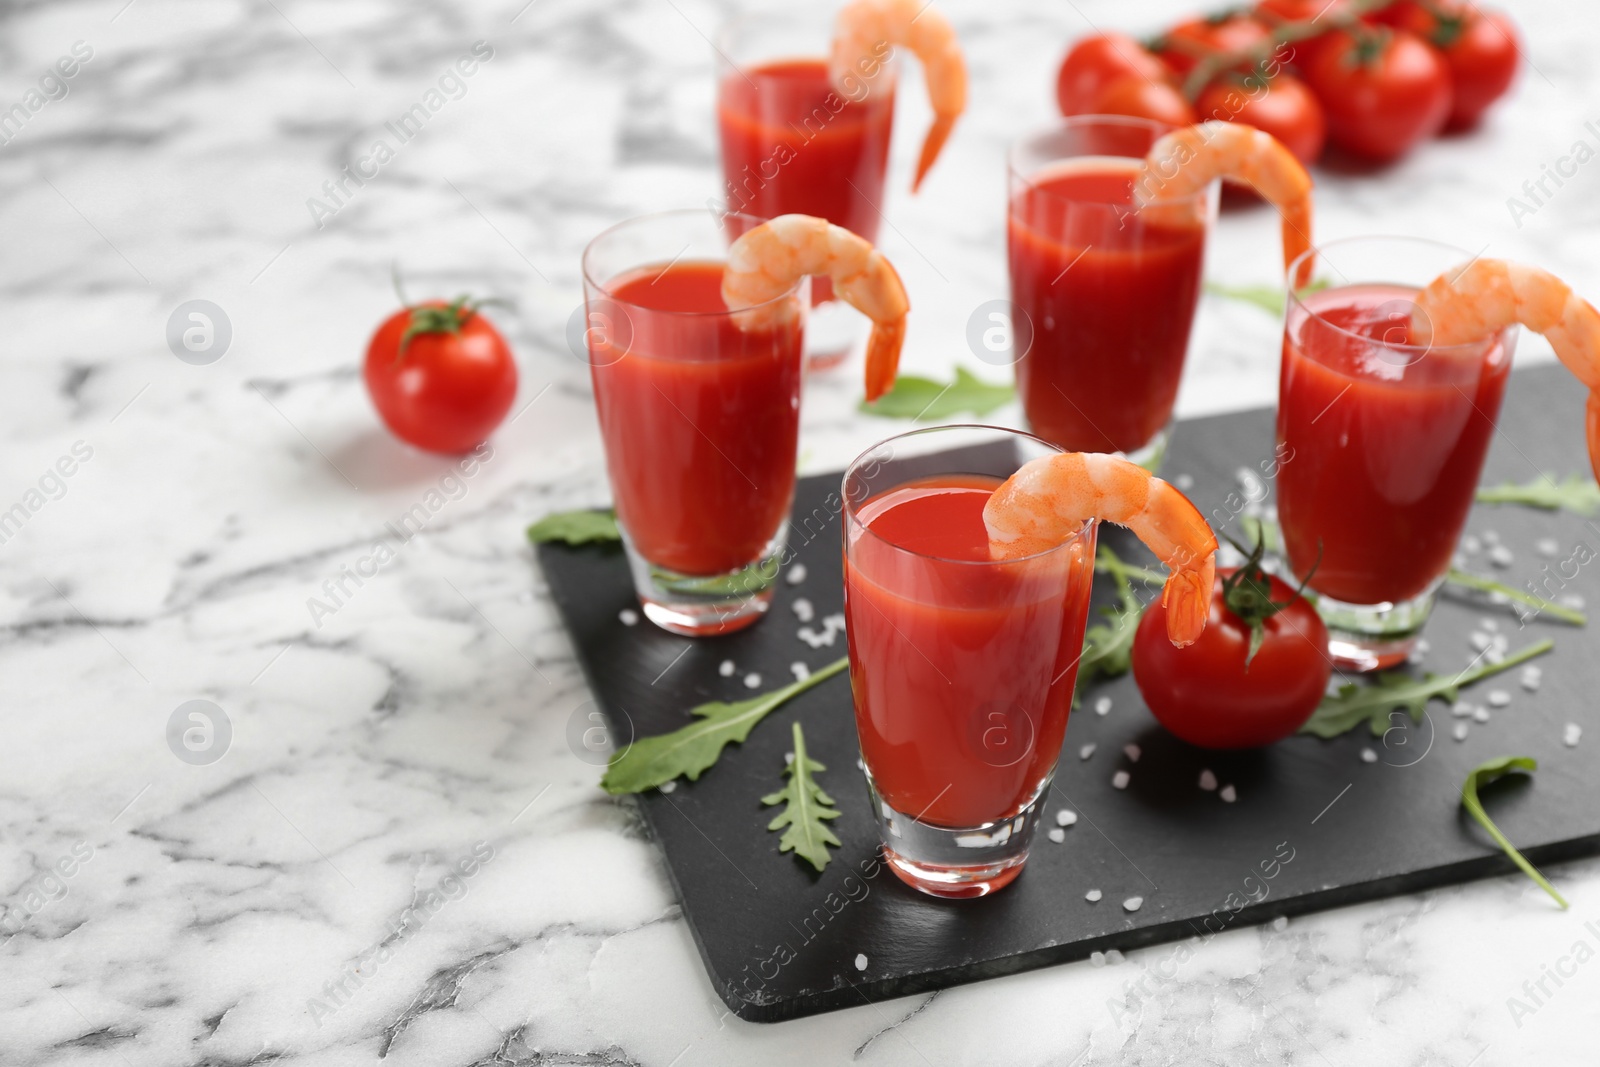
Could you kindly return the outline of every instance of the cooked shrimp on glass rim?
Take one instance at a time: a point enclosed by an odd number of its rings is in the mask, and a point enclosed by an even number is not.
[[[1447,346],[1484,340],[1510,326],[1520,325],[1546,337],[1560,360],[1589,391],[1586,412],[1586,441],[1593,471],[1600,477],[1600,312],[1556,276],[1545,270],[1500,259],[1479,258],[1435,278],[1419,293],[1410,319],[1410,336],[1413,344]]]
[[[1167,611],[1168,639],[1179,648],[1194,642],[1205,629],[1210,609],[1218,541],[1198,509],[1182,492],[1135,463],[1113,454],[1066,452],[1041,457],[1024,464],[992,494],[983,511],[992,557],[998,560],[1020,559],[1058,546],[1077,534],[1086,520],[1095,519],[1126,526],[1171,570],[1161,596]]]
[[[890,262],[863,237],[815,216],[794,214],[778,216],[743,233],[729,248],[722,284],[722,297],[730,310],[747,313],[735,316],[734,323],[747,330],[767,323],[775,316],[795,313],[790,304],[770,302],[793,288],[803,276],[824,275],[832,281],[836,294],[873,321],[867,347],[865,383],[867,401],[875,400],[893,386],[903,340],[909,303],[903,284]]]
[[[1220,177],[1247,184],[1280,211],[1283,261],[1286,272],[1312,245],[1313,214],[1311,177],[1299,160],[1276,138],[1262,130],[1241,123],[1212,120],[1171,131],[1157,140],[1146,155],[1143,175],[1135,182],[1134,199],[1136,210],[1162,215],[1194,212],[1192,203],[1167,204],[1162,201],[1190,197]],[[1309,256],[1301,263],[1295,285],[1300,287],[1308,282],[1312,264]]]
[[[917,191],[966,107],[967,69],[953,27],[943,14],[930,6],[931,0],[853,0],[838,13],[829,69],[835,88],[848,95],[848,86],[858,71],[870,69],[880,59],[883,45],[906,46],[922,63],[929,99],[935,116],[923,142],[912,188]]]

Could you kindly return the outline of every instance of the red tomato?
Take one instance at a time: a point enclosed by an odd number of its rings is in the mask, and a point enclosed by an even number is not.
[[[364,379],[373,402],[386,426],[400,439],[425,450],[453,454],[469,451],[487,438],[506,416],[517,393],[518,373],[511,353],[500,333],[464,298],[450,305],[436,300],[400,310],[384,322],[371,339],[364,363]]]
[[[1089,110],[1095,114],[1127,115],[1147,118],[1174,126],[1186,126],[1195,123],[1194,110],[1178,89],[1165,82],[1150,81],[1140,74],[1123,75],[1110,83],[1095,100]]]
[[[1248,14],[1232,12],[1216,18],[1196,18],[1177,25],[1163,35],[1156,54],[1180,76],[1187,75],[1201,59],[1212,54],[1243,52],[1268,44],[1272,36],[1268,27]]]
[[[1314,163],[1322,153],[1326,136],[1326,124],[1322,106],[1304,82],[1290,74],[1280,74],[1264,84],[1256,74],[1244,77],[1231,76],[1213,83],[1202,92],[1196,104],[1198,118],[1241,122],[1261,129],[1277,138],[1304,164]]]
[[[1105,33],[1083,38],[1069,50],[1059,70],[1057,84],[1058,105],[1064,116],[1089,113],[1096,100],[1110,83],[1125,75],[1137,75],[1154,82],[1166,82],[1171,76],[1159,59],[1133,38],[1119,33]]]
[[[1349,14],[1349,0],[1259,0],[1254,9],[1255,17],[1270,27],[1279,27],[1288,22],[1310,23],[1331,31],[1339,26]],[[1282,53],[1282,61],[1301,69],[1310,63],[1316,52],[1326,44],[1330,33],[1324,33],[1286,44]]]
[[[1328,631],[1313,607],[1280,579],[1268,576],[1272,601],[1289,605],[1261,621],[1265,637],[1246,668],[1251,626],[1225,604],[1222,579],[1236,573],[1232,568],[1220,573],[1206,629],[1193,645],[1175,648],[1166,635],[1166,609],[1156,600],[1145,610],[1133,643],[1132,666],[1135,680],[1147,706],[1164,727],[1183,740],[1202,747],[1221,749],[1258,747],[1294,734],[1309,718],[1325,694],[1332,669],[1327,653]]]
[[[1509,89],[1518,68],[1520,53],[1517,33],[1510,19],[1501,12],[1483,11],[1469,4],[1436,2],[1432,10],[1412,0],[1404,0],[1376,13],[1379,20],[1406,29],[1430,42],[1442,52],[1450,71],[1454,97],[1447,128],[1458,130],[1474,127],[1485,110]]]
[[[1418,142],[1440,132],[1451,112],[1451,87],[1448,66],[1438,52],[1416,36],[1405,31],[1383,26],[1369,29],[1335,32],[1304,70],[1305,79],[1324,105],[1331,142],[1353,154],[1384,163],[1398,158]]]

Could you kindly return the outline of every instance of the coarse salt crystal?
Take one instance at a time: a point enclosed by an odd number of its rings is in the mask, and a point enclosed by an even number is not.
[[[1063,842],[1065,838],[1065,832],[1059,828],[1052,828],[1048,830],[1047,835],[1052,842],[1059,843]]]
[[[1419,638],[1416,644],[1416,649],[1417,651],[1425,654],[1431,650],[1431,644],[1426,638]]]
[[[1173,483],[1178,489],[1186,491],[1192,488],[1194,484],[1194,478],[1186,472],[1175,476]]]
[[[868,957],[864,954],[859,954],[855,957],[854,964],[858,971],[864,971],[868,965]]]
[[[1491,719],[1491,714],[1488,708],[1480,706],[1474,710],[1472,718],[1479,723],[1487,723]]]
[[[731,677],[736,671],[735,663],[731,659],[722,661],[718,668],[719,674],[723,677]]]
[[[1514,555],[1507,546],[1497,544],[1490,549],[1488,556],[1491,563],[1502,568],[1508,568],[1514,563]]]
[[[1463,741],[1467,738],[1469,731],[1469,724],[1465,721],[1460,721],[1455,724],[1452,733],[1453,739],[1459,742]]]
[[[1100,951],[1093,951],[1090,956],[1091,965],[1095,967],[1103,967],[1106,961],[1105,954]]]
[[[661,784],[658,788],[661,793],[672,793],[677,787],[677,781],[674,779]]]
[[[1573,593],[1560,596],[1557,601],[1561,606],[1580,611],[1585,607],[1585,599],[1579,594]]]
[[[1568,723],[1565,727],[1563,738],[1564,744],[1568,747],[1574,747],[1578,744],[1582,734],[1582,727],[1575,723]]]
[[[801,623],[810,623],[815,618],[814,606],[810,600],[802,597],[795,600],[791,606],[792,610]]]
[[[1511,701],[1511,696],[1507,691],[1496,689],[1489,692],[1487,696],[1488,704],[1493,707],[1505,707],[1510,705]]]
[[[804,662],[796,661],[790,665],[790,669],[797,681],[805,681],[810,677],[811,673],[810,668]]]
[[[801,584],[805,579],[807,575],[807,571],[806,566],[802,563],[795,563],[788,570],[785,575],[785,580],[789,585],[794,586]]]
[[[1222,787],[1218,795],[1225,803],[1234,803],[1237,798],[1237,793],[1235,788],[1231,783]]]
[[[1473,715],[1474,706],[1464,701],[1457,701],[1452,705],[1451,712],[1454,717],[1467,717]]]
[[[1483,542],[1491,545],[1498,544],[1500,539],[1498,533],[1491,529],[1483,531],[1482,538]]]
[[[1520,684],[1526,691],[1533,692],[1539,689],[1541,682],[1540,676],[1536,675],[1525,675],[1520,678]]]
[[[1134,743],[1130,743],[1123,746],[1123,751],[1128,760],[1133,763],[1137,763],[1142,753],[1140,746]]]
[[[1080,760],[1088,760],[1093,754],[1097,747],[1097,743],[1091,742],[1081,746],[1079,753]]]
[[[1473,632],[1470,636],[1469,640],[1472,646],[1476,651],[1483,652],[1488,650],[1492,643],[1492,639],[1489,634],[1481,632]]]
[[[1112,699],[1108,696],[1101,696],[1094,701],[1093,709],[1098,716],[1106,716],[1110,711],[1112,707]]]
[[[1272,923],[1272,927],[1274,931],[1281,932],[1287,928],[1289,919],[1285,916],[1277,916]]]
[[[1106,951],[1106,961],[1108,965],[1115,965],[1120,964],[1126,960],[1120,950],[1112,949]]]
[[[1213,791],[1217,789],[1218,785],[1218,781],[1214,773],[1209,769],[1203,769],[1200,773],[1198,781],[1198,785],[1201,790],[1208,791]]]
[[[1552,538],[1542,538],[1536,543],[1536,547],[1540,554],[1549,557],[1554,557],[1560,554],[1560,546],[1559,542]]]
[[[1498,647],[1490,647],[1484,654],[1484,658],[1487,663],[1496,665],[1504,662],[1505,658],[1505,652]]]
[[[1124,900],[1122,905],[1125,911],[1130,912],[1138,911],[1142,907],[1143,901],[1143,896],[1133,896]]]
[[[1089,890],[1085,895],[1085,899],[1090,902],[1097,902],[1102,899],[1103,893],[1097,888]]]
[[[751,672],[744,677],[744,685],[750,689],[757,689],[761,684],[761,676],[759,673]]]
[[[1369,763],[1373,763],[1377,761],[1378,757],[1377,753],[1370,747],[1365,747],[1361,750],[1360,757],[1363,762]]]
[[[1479,620],[1479,629],[1493,633],[1499,630],[1498,622],[1494,618],[1484,617]]]
[[[1056,814],[1056,822],[1059,827],[1068,827],[1074,825],[1078,820],[1078,816],[1076,812],[1069,809],[1061,809]]]
[[[1117,770],[1112,778],[1112,783],[1113,787],[1119,790],[1125,789],[1129,783],[1130,779],[1129,773],[1124,770]]]
[[[639,620],[639,616],[637,612],[629,608],[624,608],[619,613],[618,617],[624,626],[633,626],[637,624]]]
[[[1462,550],[1468,553],[1475,553],[1481,550],[1482,545],[1480,540],[1476,535],[1468,534],[1461,539],[1460,546]]]

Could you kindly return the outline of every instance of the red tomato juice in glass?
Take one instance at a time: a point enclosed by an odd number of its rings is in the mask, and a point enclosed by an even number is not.
[[[1054,551],[1010,564],[991,561],[981,510],[1001,479],[974,475],[947,475],[903,484],[866,499],[855,512],[860,526],[847,528],[845,581],[851,681],[862,752],[878,794],[890,807],[923,823],[950,828],[978,827],[1010,818],[1034,800],[1055,766],[1068,718],[1092,583],[1093,531]]]
[[[1425,592],[1446,573],[1470,508],[1506,386],[1512,356],[1504,340],[1431,351],[1386,347],[1404,341],[1415,288],[1374,284],[1329,289],[1292,300],[1285,331],[1277,433],[1281,463],[1277,477],[1278,508],[1287,554],[1296,574],[1304,576],[1322,554],[1310,584],[1318,592],[1353,605],[1406,601]]]
[[[718,111],[728,208],[766,219],[791,212],[820,216],[873,242],[878,229],[894,108],[893,73],[882,69],[872,81],[857,82],[864,90],[859,102],[847,99],[831,86],[827,62],[821,58],[778,61],[727,71],[720,86]],[[832,286],[824,277],[813,281],[813,303],[829,300]]]
[[[610,281],[596,311],[624,324],[613,330],[620,353],[597,350],[591,362],[598,410],[618,517],[642,558],[685,575],[718,575],[743,567],[758,559],[789,513],[795,483],[802,334],[801,316],[767,327],[742,331],[728,314],[720,293],[722,262],[684,261],[639,268]]]
[[[1140,220],[1132,211],[1133,187],[1142,162],[1133,158],[1089,157],[1059,162],[1014,183],[1009,209],[1008,248],[1013,303],[1032,325],[1032,345],[1016,364],[1018,387],[1032,432],[1070,451],[1132,452],[1150,443],[1171,419],[1200,290],[1206,233],[1204,217],[1173,225]]]

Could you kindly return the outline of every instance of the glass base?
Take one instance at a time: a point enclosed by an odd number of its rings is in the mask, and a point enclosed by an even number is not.
[[[836,298],[819,304],[812,309],[806,322],[805,341],[805,369],[809,372],[827,371],[842,366],[858,352],[864,352],[866,339],[871,326],[861,314]]]
[[[1145,469],[1152,474],[1158,474],[1170,442],[1175,420],[1169,420],[1155,435],[1150,441],[1140,448],[1124,453],[1125,458]]]
[[[684,575],[649,562],[638,553],[624,529],[622,538],[635,588],[644,616],[664,630],[686,637],[704,637],[732,633],[752,625],[765,615],[772,601],[773,586],[779,572],[784,543],[782,530],[768,543],[760,559],[744,567],[719,575]]]
[[[944,828],[919,821],[915,816],[896,811],[881,798],[868,771],[867,784],[889,867],[902,881],[925,894],[947,898],[983,897],[1006,887],[1021,873],[1041,816],[1040,799],[1050,784],[1046,781],[1028,804],[1010,818],[969,828]]]
[[[1413,651],[1432,610],[1437,590],[1443,581],[1437,580],[1421,595],[1405,601],[1363,605],[1349,604],[1317,593],[1316,606],[1329,631],[1329,652],[1337,669],[1350,672],[1365,672],[1391,668],[1403,664]]]

